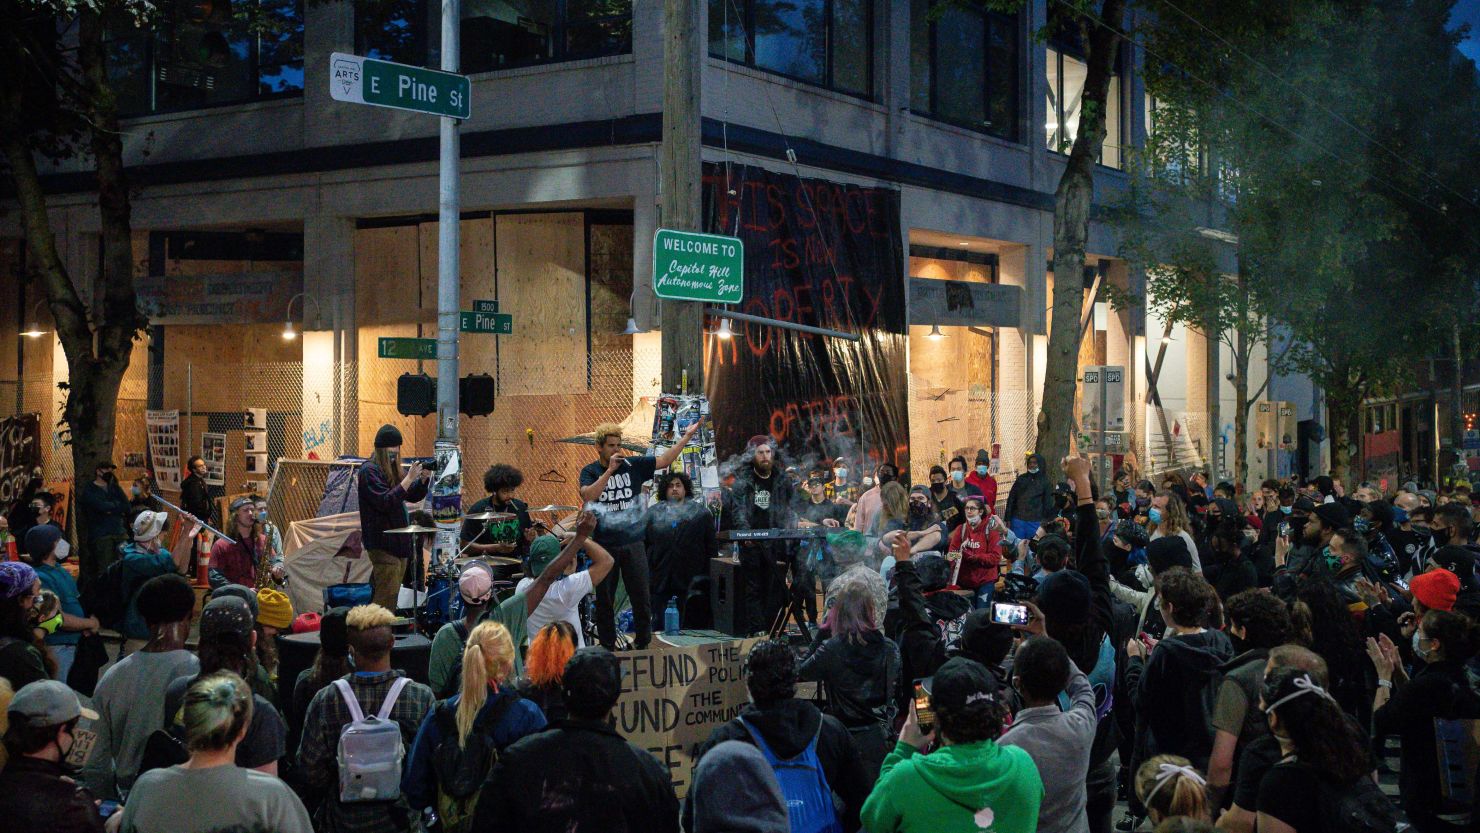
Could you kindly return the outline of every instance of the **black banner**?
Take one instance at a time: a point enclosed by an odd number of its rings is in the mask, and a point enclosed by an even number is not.
[[[714,412],[720,458],[740,452],[752,435],[768,434],[776,440],[787,464],[807,464],[842,456],[854,461],[893,462],[907,469],[908,449],[904,267],[897,192],[784,175],[749,166],[705,164],[703,189],[706,232],[741,237],[745,247],[744,301],[735,308],[738,312],[860,334],[858,342],[755,324],[735,324],[736,338],[706,337],[706,389]]]
[[[40,476],[42,462],[41,435],[39,414],[29,413],[0,419],[0,508],[8,516],[17,506],[19,500],[32,480]]]

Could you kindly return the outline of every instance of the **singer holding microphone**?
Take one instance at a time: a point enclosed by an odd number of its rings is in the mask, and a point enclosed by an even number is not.
[[[402,434],[395,426],[387,424],[378,429],[374,442],[374,451],[369,461],[359,468],[357,484],[362,542],[373,569],[372,582],[373,602],[395,612],[400,587],[413,551],[411,536],[386,534],[386,530],[409,525],[406,504],[419,502],[427,496],[429,473],[420,462],[413,462],[402,476],[400,467]]]

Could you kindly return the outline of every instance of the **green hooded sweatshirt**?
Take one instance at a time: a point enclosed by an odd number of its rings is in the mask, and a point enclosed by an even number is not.
[[[861,819],[868,833],[1035,833],[1044,787],[1032,758],[1021,748],[1000,746],[992,740],[968,744],[947,746],[925,756],[903,741],[884,760],[879,779],[862,808]]]

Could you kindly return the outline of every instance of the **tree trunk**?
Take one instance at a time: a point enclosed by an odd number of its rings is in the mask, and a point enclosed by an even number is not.
[[[1464,444],[1465,416],[1463,390],[1464,386],[1463,373],[1463,349],[1461,328],[1458,322],[1452,326],[1452,335],[1453,370],[1451,381],[1450,431],[1452,447],[1457,456],[1457,461],[1463,462],[1465,458]]]
[[[1251,350],[1242,327],[1238,328],[1235,337],[1237,346],[1234,351],[1234,385],[1236,401],[1235,406],[1234,445],[1234,473],[1236,488],[1245,493],[1251,488],[1248,477],[1247,451],[1249,412],[1252,404],[1249,397],[1248,374]]]
[[[1037,419],[1036,451],[1043,455],[1051,481],[1061,480],[1060,459],[1067,455],[1074,426],[1074,409],[1084,296],[1083,274],[1090,210],[1094,192],[1093,169],[1106,137],[1106,99],[1120,37],[1117,33],[1122,23],[1125,0],[1105,0],[1098,21],[1087,24],[1087,69],[1078,131],[1055,195],[1053,272],[1055,279],[1041,409]]]
[[[1329,473],[1333,478],[1345,478],[1350,470],[1351,460],[1350,448],[1352,432],[1352,421],[1359,411],[1364,391],[1361,384],[1346,384],[1326,388],[1327,415],[1329,424],[1328,436],[1331,446],[1331,469]]]

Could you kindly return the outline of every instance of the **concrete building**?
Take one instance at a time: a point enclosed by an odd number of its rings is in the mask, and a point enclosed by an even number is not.
[[[264,478],[242,432],[245,408],[266,410],[269,469],[278,459],[366,452],[381,422],[400,424],[412,453],[430,453],[434,420],[395,414],[395,380],[417,362],[377,357],[380,337],[436,335],[437,121],[426,115],[331,101],[330,54],[341,51],[436,67],[438,6],[422,0],[367,5],[257,0],[276,28],[258,35],[182,8],[152,32],[117,38],[115,50],[126,125],[141,290],[156,325],[139,345],[120,405],[119,456],[143,452],[145,408],[180,410],[182,457],[200,448],[204,432],[227,435],[226,491]],[[1031,446],[1045,360],[1054,192],[1076,124],[1084,68],[1069,42],[1034,40],[1047,15],[1041,0],[1014,17],[954,9],[932,22],[925,0],[709,0],[709,54],[702,62],[703,159],[711,172],[743,169],[895,194],[901,269],[869,280],[901,282],[906,289],[908,437],[913,478],[960,449],[1000,446],[1000,468],[1009,480]],[[658,392],[658,335],[623,333],[629,316],[645,329],[657,323],[649,242],[660,224],[657,174],[663,81],[660,1],[546,3],[493,0],[463,3],[463,71],[473,77],[472,115],[462,128],[462,299],[494,299],[515,318],[513,336],[467,335],[460,342],[464,371],[495,375],[500,393],[494,415],[462,422],[469,471],[506,459],[525,470],[532,502],[569,502],[576,470],[590,452],[554,441],[626,416],[640,399]],[[1232,386],[1208,370],[1231,366],[1198,332],[1145,320],[1144,313],[1099,308],[1090,317],[1080,363],[1125,367],[1126,447],[1146,470],[1230,460],[1220,454],[1233,409]],[[1136,50],[1126,49],[1114,84],[1110,134],[1097,175],[1097,201],[1112,199],[1149,123]],[[17,407],[55,425],[65,361],[50,334],[0,350],[0,379],[15,385]],[[95,273],[97,216],[85,170],[63,166],[46,177],[61,245],[74,276]],[[18,218],[0,217],[16,331],[46,317],[36,288],[18,284]],[[1135,289],[1110,228],[1096,222],[1090,237],[1092,279]],[[1149,371],[1163,352],[1157,386],[1161,410],[1148,405]],[[945,290],[929,281],[996,285],[991,291]],[[736,427],[746,435],[787,428],[782,422]],[[65,455],[48,448],[51,466],[66,467]],[[860,448],[868,457],[889,457],[892,450]],[[280,337],[288,319],[302,338]]]

